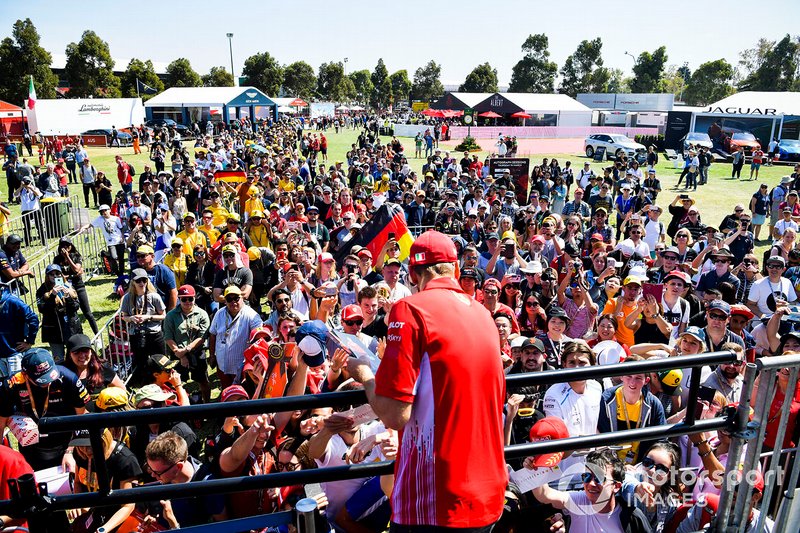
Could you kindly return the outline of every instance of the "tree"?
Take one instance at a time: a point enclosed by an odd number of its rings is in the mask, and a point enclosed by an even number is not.
[[[671,93],[680,101],[683,97],[684,91],[687,85],[687,81],[685,80],[681,69],[684,67],[678,67],[675,65],[670,65],[665,70],[660,81],[660,85],[662,92]]]
[[[93,31],[88,30],[83,33],[79,43],[70,43],[66,48],[66,61],[65,72],[70,84],[69,96],[77,98],[94,97],[121,97],[120,80],[114,73],[114,67],[115,63],[111,56],[108,44],[104,41]]]
[[[563,79],[559,92],[575,97],[579,93],[603,93],[607,91],[610,74],[609,70],[603,66],[602,51],[602,41],[599,37],[591,41],[584,40],[579,44],[575,52],[567,57],[560,71]]]
[[[285,67],[284,71],[283,88],[285,93],[298,97],[306,99],[310,99],[314,93],[317,80],[313,67],[309,64],[303,61],[297,61]]]
[[[411,92],[413,99],[424,102],[430,102],[444,94],[444,88],[439,79],[441,74],[441,66],[431,59],[424,67],[417,68],[414,75]]]
[[[528,37],[521,47],[525,55],[513,68],[511,82],[509,88],[509,92],[521,92],[552,93],[554,89],[554,82],[558,69],[557,64],[549,60],[550,54],[548,48],[548,37],[544,34],[535,34]]]
[[[459,88],[459,91],[468,92],[491,93],[498,91],[498,83],[497,70],[492,68],[490,64],[487,62],[477,66],[469,73],[464,82]]]
[[[276,59],[271,56],[268,51],[248,57],[245,61],[243,69],[243,76],[247,77],[249,85],[257,88],[268,95],[277,95],[284,81],[284,71]]]
[[[344,75],[344,67],[342,62],[332,62],[330,63],[324,63],[319,67],[317,82],[317,92],[321,98],[337,102],[344,102],[356,98],[356,90],[355,86],[350,78]]]
[[[411,90],[412,85],[410,80],[409,80],[407,71],[404,69],[396,72],[390,76],[390,80],[395,101],[404,100],[408,100]]]
[[[184,58],[180,58],[173,61],[168,65],[166,70],[167,78],[165,85],[168,87],[198,87],[202,86],[202,81],[198,73],[194,71],[188,59]]]
[[[24,20],[18,20],[13,24],[12,37],[5,37],[0,44],[0,99],[21,106],[28,96],[30,76],[34,77],[34,84],[38,98],[55,98],[59,78],[51,71],[52,55],[40,46],[40,37],[32,21],[28,18]]]
[[[652,93],[659,92],[661,88],[660,84],[667,59],[666,48],[662,46],[652,53],[645,51],[640,54],[633,68],[634,75],[631,84],[631,92],[636,93]]]
[[[734,76],[734,69],[725,59],[720,59],[704,63],[699,66],[692,75],[685,91],[684,101],[690,105],[706,105],[724,98],[735,92],[731,84]]]
[[[371,79],[371,73],[366,69],[355,71],[348,75],[352,82],[353,82],[356,93],[356,97],[359,101],[368,103],[374,89]]]
[[[615,68],[617,69],[609,69],[609,76],[610,74],[608,85],[607,92],[612,93],[631,93],[630,84],[631,78],[624,77],[624,73],[621,69]]]
[[[122,96],[132,98],[137,96],[137,80],[160,92],[164,91],[164,84],[155,72],[153,64],[151,60],[144,61],[134,58],[129,63],[121,78]],[[139,92],[139,95],[144,102],[153,96]]]
[[[692,74],[687,62],[684,62],[682,66],[677,69],[677,73],[683,78],[684,83],[688,83],[690,79]]]
[[[765,52],[757,68],[738,85],[741,90],[761,91],[774,91],[778,92],[791,91],[798,77],[798,55],[800,55],[800,45],[787,35]]]
[[[202,76],[202,82],[204,87],[234,87],[234,78],[232,74],[228,73],[225,67],[219,66],[220,67],[215,66],[210,69],[208,74]]]
[[[775,46],[776,42],[764,38],[760,38],[754,47],[742,51],[739,55],[738,65],[736,69],[736,82],[739,84],[757,70],[761,66],[770,50]]]
[[[373,87],[370,98],[370,105],[376,108],[386,108],[393,102],[393,96],[391,84],[389,77],[388,71],[381,57],[370,77]]]

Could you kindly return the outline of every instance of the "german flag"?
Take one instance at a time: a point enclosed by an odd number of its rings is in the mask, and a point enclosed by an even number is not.
[[[389,239],[389,234],[393,232],[401,250],[399,259],[403,261],[408,258],[411,246],[414,240],[408,229],[403,209],[397,204],[386,202],[378,208],[374,215],[359,231],[356,235],[336,251],[336,258],[337,264],[341,264],[346,256],[350,254],[353,246],[361,246],[368,249],[377,263],[380,251]]]

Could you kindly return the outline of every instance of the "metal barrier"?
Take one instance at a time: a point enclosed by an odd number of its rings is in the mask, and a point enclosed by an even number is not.
[[[776,447],[768,452],[770,469],[766,471],[764,491],[761,498],[762,510],[754,531],[762,531],[767,517],[774,491],[779,489],[778,499],[774,504],[778,509],[773,531],[786,531],[790,520],[795,529],[800,519],[800,508],[794,497],[800,471],[800,462],[797,457],[796,449],[785,456],[786,465],[792,465],[788,479],[769,479],[777,473],[784,440],[789,422],[790,410],[800,368],[800,354],[761,358],[753,364],[748,364],[745,374],[745,381],[737,414],[738,431],[733,433],[728,458],[739,458],[745,441],[749,441],[746,454],[742,462],[741,480],[733,490],[724,483],[720,495],[717,517],[714,523],[714,531],[724,531],[729,533],[744,532],[749,526],[749,517],[743,516],[753,490],[753,478],[748,474],[754,471],[762,454],[767,427],[775,419],[770,417],[771,407],[777,400],[779,372],[783,373],[787,389],[780,407],[780,415],[774,440]],[[728,459],[724,479],[728,480],[739,472],[739,461]],[[750,406],[756,375],[758,375],[759,384],[752,410],[752,421],[748,422],[751,411]],[[734,491],[736,496],[733,504]]]
[[[427,231],[430,230],[434,229],[434,226],[408,226],[409,231],[412,235],[415,238]]]
[[[8,235],[13,233],[21,236],[26,250],[35,250],[34,246],[46,247],[50,241],[57,241],[63,236],[72,233],[79,225],[82,216],[78,194],[71,196],[40,200],[41,207],[37,210],[28,212],[19,216],[9,219],[4,225],[4,235]]]
[[[112,492],[105,464],[101,461],[96,466],[99,492],[50,497],[46,504],[46,510],[57,510],[211,494],[242,491],[299,484],[361,478],[387,474],[393,471],[391,462],[346,466],[207,481],[176,485],[146,486]],[[156,419],[161,422],[296,410],[327,406],[338,406],[366,403],[364,391],[348,391],[305,396],[276,398],[113,413],[102,413],[60,417],[47,417],[40,420],[40,431],[48,433],[89,429],[93,449],[102,450],[101,433],[103,428],[142,424]],[[506,457],[521,457],[555,451],[583,449],[603,445],[658,438],[664,438],[727,427],[731,429],[731,420],[724,418],[696,421],[691,409],[683,423],[552,441],[506,447]],[[653,372],[675,368],[677,359],[650,360],[597,367],[589,367],[522,374],[507,377],[508,386],[543,385],[570,381]],[[680,357],[679,368],[694,368],[734,361],[737,354],[728,351]],[[693,372],[690,388],[695,398],[700,382],[700,372]],[[14,508],[13,501],[0,502],[0,514]]]

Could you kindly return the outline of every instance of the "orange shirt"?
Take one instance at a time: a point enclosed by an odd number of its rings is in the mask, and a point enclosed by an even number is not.
[[[619,313],[615,314],[615,312],[617,305],[617,298],[612,298],[607,301],[601,314],[612,314],[617,318],[618,326],[616,337],[617,341],[621,344],[632,346],[635,344],[634,339],[634,331],[626,327],[624,324],[625,317],[634,312],[637,307],[636,303],[629,305],[624,302]]]

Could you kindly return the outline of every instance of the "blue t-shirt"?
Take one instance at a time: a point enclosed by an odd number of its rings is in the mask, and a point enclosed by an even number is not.
[[[171,269],[162,264],[156,264],[153,269],[147,272],[150,280],[156,288],[158,292],[165,304],[167,303],[167,296],[172,290],[177,288],[174,274]]]
[[[221,494],[216,494],[171,500],[171,505],[177,522],[183,527],[206,524],[212,516],[222,513],[225,507],[225,496]],[[194,466],[195,472],[191,480],[192,482],[209,480],[214,478],[207,464],[205,466],[191,456],[187,459]]]

